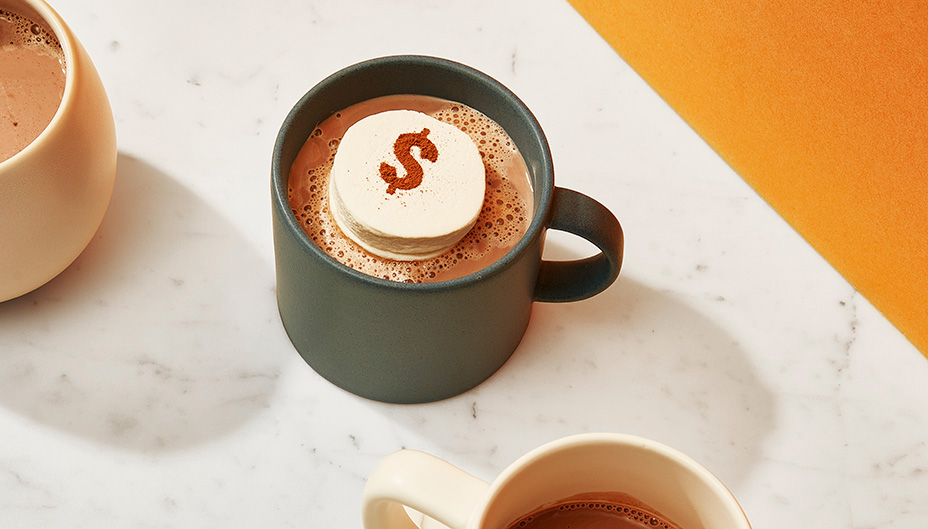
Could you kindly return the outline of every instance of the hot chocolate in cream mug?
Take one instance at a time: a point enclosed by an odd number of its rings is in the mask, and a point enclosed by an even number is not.
[[[117,156],[115,126],[111,109],[101,81],[88,55],[71,30],[54,10],[42,0],[0,0],[0,10],[15,13],[34,22],[56,37],[63,51],[66,73],[63,94],[56,113],[41,133],[20,151],[0,163],[0,303],[27,293],[49,281],[71,264],[89,243],[100,224],[109,202],[114,184]]]
[[[448,60],[422,56],[391,56],[366,61],[346,68],[321,81],[298,102],[282,124],[274,149],[271,170],[273,225],[279,313],[286,332],[298,352],[317,373],[347,391],[375,400],[397,403],[414,403],[434,401],[460,394],[483,382],[504,364],[517,347],[527,327],[533,302],[570,302],[592,297],[606,288],[618,277],[623,255],[623,232],[615,216],[603,205],[583,194],[555,186],[551,155],[542,129],[528,108],[505,86],[473,68]],[[397,282],[369,275],[342,264],[317,246],[303,229],[287,198],[290,169],[307,139],[324,120],[352,105],[386,95],[423,95],[460,103],[480,112],[501,126],[515,144],[525,162],[532,188],[533,215],[524,234],[502,258],[465,277],[430,283]],[[541,259],[546,229],[567,231],[593,243],[601,252],[589,258],[561,262]]]
[[[595,519],[611,521],[612,525],[584,525],[578,517],[570,527],[629,527],[675,529],[750,529],[749,521],[732,493],[719,479],[694,460],[674,449],[649,439],[617,433],[590,433],[566,437],[541,446],[523,455],[488,483],[439,458],[416,450],[402,450],[386,456],[369,476],[362,498],[362,521],[365,529],[417,529],[406,508],[420,512],[452,529],[508,529],[512,527],[544,527],[545,513],[574,509],[604,512]],[[564,518],[559,518],[559,524],[546,527],[564,527]]]

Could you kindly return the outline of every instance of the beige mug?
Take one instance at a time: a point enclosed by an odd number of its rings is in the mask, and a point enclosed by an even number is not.
[[[614,433],[577,434],[548,443],[527,453],[504,470],[492,483],[488,483],[438,458],[417,450],[401,450],[384,458],[369,477],[362,497],[362,514],[364,529],[412,529],[416,527],[406,508],[415,510],[453,529],[505,529],[542,507],[555,504],[569,498],[606,499],[618,496],[634,498],[643,512],[657,513],[682,529],[751,529],[748,519],[732,494],[720,480],[691,458],[658,442],[634,436]]]
[[[102,82],[87,53],[61,17],[44,0],[0,0],[0,8],[18,14],[44,26],[60,42],[65,60],[66,77],[62,99],[52,120],[39,135],[23,149],[0,163],[0,302],[26,294],[51,280],[71,264],[90,242],[101,222],[111,196],[115,177],[117,153],[114,118]]]

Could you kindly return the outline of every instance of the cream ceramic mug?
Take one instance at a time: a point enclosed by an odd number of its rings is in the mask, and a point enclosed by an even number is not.
[[[361,500],[364,529],[412,529],[416,528],[405,507],[413,509],[453,529],[504,529],[541,507],[579,496],[593,498],[619,493],[633,497],[684,529],[751,529],[746,516],[733,495],[718,478],[688,456],[657,442],[629,435],[610,433],[594,433],[571,436],[548,443],[527,453],[504,470],[491,484],[433,456],[416,450],[401,450],[384,458],[369,477]]]
[[[0,303],[27,293],[49,281],[70,265],[89,243],[100,224],[110,199],[114,183],[117,157],[115,127],[112,112],[100,78],[87,53],[60,16],[43,0],[0,0],[0,8],[20,15],[42,25],[59,40],[65,59],[66,77],[62,99],[55,115],[43,131],[30,144],[0,164]]]

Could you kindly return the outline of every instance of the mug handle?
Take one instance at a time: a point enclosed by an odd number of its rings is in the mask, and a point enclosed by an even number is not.
[[[416,450],[401,450],[385,457],[373,471],[367,481],[362,498],[362,521],[365,529],[418,529],[403,507],[407,506],[438,521],[452,529],[464,529],[475,507],[485,495],[489,487],[488,483],[432,455]]]
[[[534,294],[535,301],[546,302],[564,302],[577,301],[591,297],[603,291],[615,281],[621,268],[623,258],[624,236],[620,223],[606,207],[590,197],[569,189],[554,187],[549,228],[575,234],[591,242],[599,248],[600,253],[587,258],[570,261],[542,261]]]

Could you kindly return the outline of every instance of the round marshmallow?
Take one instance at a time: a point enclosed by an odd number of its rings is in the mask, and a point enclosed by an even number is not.
[[[392,259],[405,261],[430,258],[442,253],[454,245],[471,229],[482,207],[486,187],[484,166],[478,149],[469,136],[456,127],[416,111],[396,110],[371,115],[349,127],[339,144],[331,171],[329,205],[335,221],[345,235],[373,254]]]

